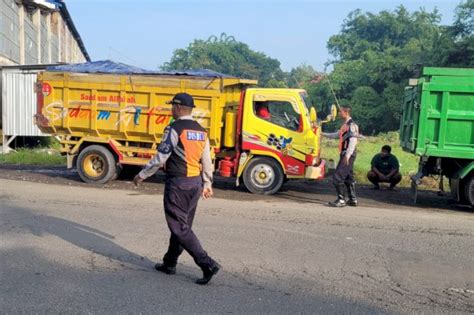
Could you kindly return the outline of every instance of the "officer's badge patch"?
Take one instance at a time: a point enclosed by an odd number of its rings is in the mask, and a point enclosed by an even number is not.
[[[158,150],[160,153],[167,154],[171,152],[171,145],[165,142],[163,142],[158,146]]]
[[[187,131],[187,140],[196,141],[205,141],[205,133],[196,131]]]

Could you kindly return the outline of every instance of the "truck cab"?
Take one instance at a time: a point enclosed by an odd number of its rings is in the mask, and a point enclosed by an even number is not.
[[[242,116],[241,135],[242,150],[245,154],[239,166],[238,177],[242,176],[244,184],[253,193],[274,193],[279,189],[285,179],[302,178],[318,179],[324,177],[324,162],[320,158],[320,129],[311,118],[311,108],[306,91],[299,89],[270,89],[248,88],[245,93]]]

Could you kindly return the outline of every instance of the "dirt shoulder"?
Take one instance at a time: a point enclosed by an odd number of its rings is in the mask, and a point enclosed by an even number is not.
[[[162,194],[164,187],[164,174],[159,174],[149,179],[137,188],[133,186],[131,179],[133,174],[103,185],[93,185],[82,182],[75,170],[69,170],[64,167],[53,167],[33,166],[0,164],[0,178],[19,180],[49,184],[56,184],[83,187],[92,187],[104,189],[134,189],[143,194]],[[242,187],[236,187],[234,179],[216,177],[214,185],[216,198],[235,200],[245,200],[290,201],[298,202],[304,204],[324,204],[334,199],[334,189],[329,179],[318,181],[295,180],[287,182],[278,194],[271,196],[266,196],[250,194]],[[472,208],[460,206],[450,199],[449,193],[440,196],[437,192],[426,190],[419,191],[417,205],[413,204],[410,189],[402,188],[392,191],[386,189],[374,190],[369,185],[357,185],[357,192],[360,204],[368,207],[391,208],[409,208],[423,210],[451,210],[472,212]]]

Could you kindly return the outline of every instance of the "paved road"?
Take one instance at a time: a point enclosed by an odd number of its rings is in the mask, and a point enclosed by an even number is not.
[[[160,260],[167,243],[168,232],[162,211],[161,196],[152,192],[161,190],[161,184],[148,183],[141,190],[125,184],[121,189],[49,184],[0,178],[0,308],[3,313],[49,313],[70,312],[115,313],[189,312],[246,313],[408,313],[474,313],[474,214],[469,211],[403,207],[384,207],[382,203],[366,207],[335,209],[326,207],[317,200],[292,199],[281,196],[254,198],[247,193],[234,191],[229,199],[224,189],[217,192],[217,198],[201,202],[194,228],[209,253],[223,265],[223,270],[208,287],[197,286],[192,281],[201,275],[189,256],[183,254],[176,276],[169,276],[153,271],[153,263]]]

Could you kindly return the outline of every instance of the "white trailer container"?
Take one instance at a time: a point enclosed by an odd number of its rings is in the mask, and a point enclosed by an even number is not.
[[[34,117],[37,107],[37,98],[35,88],[37,73],[42,70],[46,69],[47,65],[30,65],[28,66],[9,66],[1,67],[0,85],[1,95],[0,103],[1,123],[0,127],[2,135],[2,152],[6,153],[11,150],[10,145],[15,138],[19,136],[25,136],[29,137],[38,136],[50,136],[41,131],[35,124]]]

